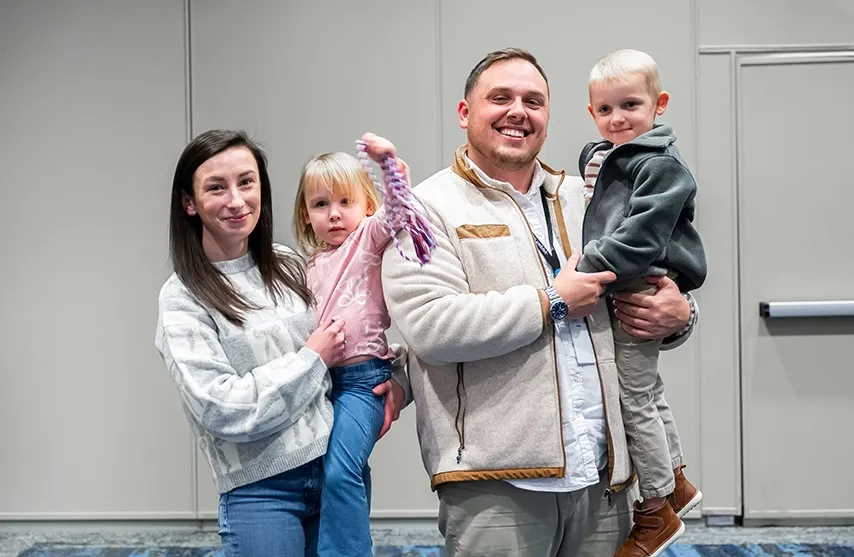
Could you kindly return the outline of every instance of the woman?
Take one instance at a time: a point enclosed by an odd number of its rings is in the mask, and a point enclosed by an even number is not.
[[[170,223],[170,250],[175,272],[161,289],[156,344],[174,380],[193,431],[210,464],[220,496],[219,530],[227,556],[315,555],[322,472],[321,463],[332,425],[332,407],[326,396],[330,386],[326,363],[342,359],[345,343],[342,321],[326,321],[317,327],[302,260],[290,249],[274,245],[270,181],[264,152],[242,132],[215,129],[197,136],[185,149],[178,162],[173,181]],[[377,395],[393,392],[386,402],[386,430],[399,411],[402,400],[401,386],[387,382],[376,389]]]

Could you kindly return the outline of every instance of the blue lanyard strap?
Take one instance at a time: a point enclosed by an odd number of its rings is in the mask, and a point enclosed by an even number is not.
[[[560,261],[553,246],[554,242],[549,208],[545,191],[541,185],[540,190],[546,222],[547,233],[551,249],[547,249],[535,235],[535,241],[538,248],[552,269],[554,276],[557,276],[560,270]]]

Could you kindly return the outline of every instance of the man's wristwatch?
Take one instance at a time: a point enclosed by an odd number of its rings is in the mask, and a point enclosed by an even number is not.
[[[682,329],[673,335],[675,337],[679,337],[684,335],[692,329],[696,322],[697,318],[697,312],[696,301],[690,293],[682,293],[683,297],[688,301],[690,309],[690,314],[688,322]]]
[[[550,305],[549,313],[553,322],[563,321],[567,317],[569,309],[568,306],[553,286],[549,286],[543,289],[548,297]]]

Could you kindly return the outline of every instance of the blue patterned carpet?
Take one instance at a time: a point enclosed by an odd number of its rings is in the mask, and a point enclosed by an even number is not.
[[[854,557],[854,546],[826,544],[791,544],[703,545],[675,544],[664,554],[669,557]],[[20,553],[20,557],[224,557],[219,548],[192,548],[170,547],[148,548],[113,547],[83,547],[79,548],[57,547],[36,547]],[[375,547],[374,557],[442,557],[443,553],[441,548],[433,546],[392,547]]]

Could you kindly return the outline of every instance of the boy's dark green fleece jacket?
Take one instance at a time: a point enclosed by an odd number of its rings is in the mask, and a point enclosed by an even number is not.
[[[589,143],[582,151],[579,162],[580,173],[584,176],[587,164],[597,150],[614,149],[604,158],[583,223],[583,253],[577,268],[581,272],[614,271],[618,280],[608,285],[607,293],[622,290],[631,279],[647,275],[660,275],[675,271],[677,284],[683,292],[699,288],[705,280],[707,272],[705,253],[699,234],[692,224],[695,211],[696,183],[674,144],[677,137],[668,125],[656,125],[653,129],[629,142],[616,147],[610,142]]]

